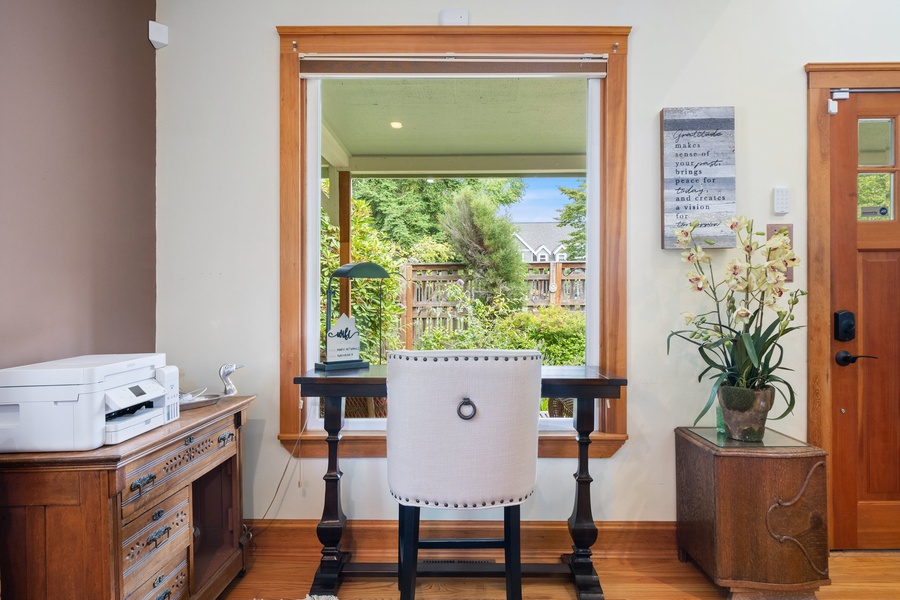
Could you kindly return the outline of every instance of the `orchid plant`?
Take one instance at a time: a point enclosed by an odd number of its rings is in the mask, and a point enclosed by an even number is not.
[[[778,418],[782,418],[791,412],[795,404],[795,392],[790,383],[778,374],[792,369],[783,366],[784,351],[780,338],[800,327],[791,324],[795,320],[794,309],[806,292],[801,290],[789,290],[785,285],[787,269],[800,266],[800,259],[795,254],[786,228],[781,228],[766,240],[764,232],[754,232],[753,221],[742,217],[732,217],[723,224],[736,233],[740,255],[726,263],[723,277],[717,279],[712,267],[712,258],[695,236],[698,222],[674,230],[677,245],[683,249],[682,259],[692,266],[687,278],[690,288],[708,297],[713,302],[710,310],[698,313],[682,312],[686,329],[672,331],[667,338],[667,353],[673,337],[680,338],[696,346],[706,366],[699,376],[698,382],[708,375],[713,382],[709,398],[694,423],[698,422],[712,406],[719,388],[724,385],[756,389],[772,386],[787,403],[787,408]],[[704,239],[705,246],[714,243]]]

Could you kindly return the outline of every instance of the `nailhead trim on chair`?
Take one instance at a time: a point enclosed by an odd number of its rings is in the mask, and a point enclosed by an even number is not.
[[[443,502],[414,499],[412,501],[408,498],[403,498],[391,491],[391,495],[397,500],[407,503],[411,502],[418,505],[441,507],[449,508],[448,502]],[[493,500],[490,503],[491,507],[497,504],[503,505],[507,503],[516,503],[515,499],[508,500],[502,499],[497,501]],[[478,508],[478,502],[472,502],[471,506],[467,503],[462,503],[462,508]],[[521,503],[528,499],[533,494],[533,490],[526,495],[518,499],[518,503]],[[453,504],[453,508],[460,508],[459,502]],[[482,507],[486,507],[487,503],[483,501],[481,504]]]
[[[541,355],[537,355],[533,356],[513,356],[515,357],[504,356],[504,361],[508,362],[512,357],[512,360],[517,362],[520,358],[523,360],[540,360],[542,359]],[[496,356],[472,356],[473,361],[478,362],[480,359],[486,362],[492,359],[497,362],[502,357]],[[409,361],[411,357],[414,362],[418,362],[418,357],[414,357],[392,354],[388,354],[389,358],[398,359],[403,359]],[[449,357],[432,357],[432,361],[437,362],[442,358],[445,362],[449,361]],[[468,356],[463,356],[464,361],[468,361],[470,357]],[[460,357],[454,356],[454,361],[459,361]],[[421,357],[423,358],[422,362],[427,362],[427,357]]]

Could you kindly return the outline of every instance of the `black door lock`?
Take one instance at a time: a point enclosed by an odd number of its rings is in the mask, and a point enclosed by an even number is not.
[[[839,310],[834,313],[834,339],[837,341],[852,341],[855,337],[855,314],[847,310]]]

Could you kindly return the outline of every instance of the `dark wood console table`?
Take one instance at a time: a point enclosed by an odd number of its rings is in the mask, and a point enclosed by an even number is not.
[[[322,555],[309,595],[335,595],[344,576],[397,577],[397,563],[366,563],[350,562],[350,552],[341,550],[341,540],[346,519],[341,506],[340,491],[339,445],[343,423],[343,397],[384,397],[386,393],[386,366],[380,365],[360,370],[320,372],[310,371],[294,379],[294,384],[299,384],[301,397],[321,397],[324,405],[324,427],[327,434],[328,456],[323,514],[317,529],[318,540],[323,544]],[[595,421],[595,399],[618,398],[626,380],[602,374],[597,367],[559,367],[545,366],[542,370],[542,396],[553,398],[576,398],[576,404],[573,419],[578,447],[578,468],[574,475],[576,488],[573,510],[568,520],[568,527],[573,543],[573,552],[561,555],[560,562],[523,564],[523,576],[570,577],[576,586],[579,600],[603,600],[603,592],[591,559],[591,546],[597,541],[598,531],[593,519],[590,496],[591,478],[588,465],[588,448]],[[418,576],[504,576],[503,564],[479,563],[460,566],[443,563],[420,563]]]
[[[728,439],[713,428],[677,428],[675,432],[676,446],[677,512],[676,533],[680,559],[685,562],[689,557],[719,585],[730,589],[730,600],[768,599],[814,600],[817,588],[829,584],[826,491],[826,452],[768,428],[762,442],[741,442]]]

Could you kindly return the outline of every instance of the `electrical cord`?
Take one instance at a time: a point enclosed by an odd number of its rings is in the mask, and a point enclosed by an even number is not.
[[[288,457],[284,468],[271,500],[263,515],[260,520],[264,522],[278,495],[292,460],[300,444],[300,439],[306,428],[308,423],[310,411],[307,408],[305,419],[303,418],[302,403],[301,405],[300,417],[298,421],[300,428],[297,439]],[[254,535],[252,527],[244,527],[248,542],[252,540],[254,536],[260,536],[271,526],[271,522],[264,528]],[[302,482],[302,461],[298,466],[298,476]],[[277,510],[272,520],[277,516],[278,512]]]

